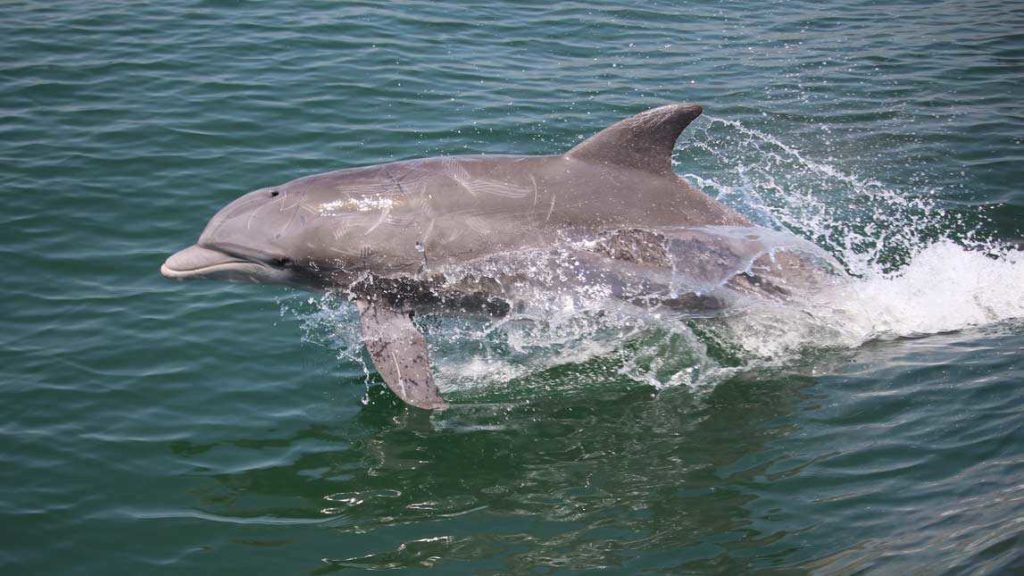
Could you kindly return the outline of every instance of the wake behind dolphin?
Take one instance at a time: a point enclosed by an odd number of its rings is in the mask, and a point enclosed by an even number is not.
[[[713,314],[728,307],[737,294],[753,294],[766,299],[783,299],[833,283],[843,276],[840,265],[811,244],[751,225],[743,216],[691,187],[671,170],[671,154],[678,136],[703,110],[694,104],[675,104],[649,110],[610,126],[566,153],[549,156],[462,156],[413,160],[318,174],[246,194],[218,211],[195,244],[169,257],[160,270],[169,279],[214,279],[285,284],[316,290],[340,290],[355,303],[360,313],[363,340],[374,364],[390,389],[409,405],[432,410],[446,407],[433,379],[424,336],[413,320],[414,313],[425,311],[501,316],[537,297],[536,289],[599,286],[612,297],[640,306],[663,307],[681,314]]]

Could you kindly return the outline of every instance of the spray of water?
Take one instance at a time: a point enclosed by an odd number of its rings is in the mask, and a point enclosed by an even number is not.
[[[963,329],[1024,317],[1024,271],[1020,254],[984,237],[980,228],[968,226],[960,214],[943,210],[931,189],[911,194],[892,189],[880,182],[848,174],[833,165],[812,159],[774,137],[731,120],[710,118],[692,145],[735,169],[717,179],[686,175],[695,184],[746,213],[762,225],[792,232],[816,243],[844,264],[852,280],[782,306],[764,306],[727,319],[716,327],[718,337],[726,340],[751,367],[783,364],[811,349],[856,347],[870,340],[919,336]]]
[[[850,279],[789,301],[750,298],[730,312],[710,318],[686,317],[663,308],[641,308],[610,296],[598,287],[543,289],[527,297],[533,306],[498,320],[436,316],[423,319],[439,385],[447,395],[460,391],[475,395],[545,386],[550,368],[597,366],[598,375],[585,370],[571,384],[584,387],[604,376],[625,377],[655,386],[707,387],[736,372],[780,367],[823,349],[850,349],[871,340],[920,336],[1024,318],[1024,255],[985,239],[958,216],[942,209],[931,191],[909,193],[845,172],[828,162],[816,160],[776,138],[735,121],[711,117],[690,133],[689,144],[730,170],[712,175],[684,174],[688,180],[708,194],[740,210],[761,226],[795,235],[820,246],[844,267]],[[305,337],[336,349],[342,359],[359,363],[368,376],[371,371],[363,361],[356,312],[340,298],[331,294],[286,307],[303,318]],[[538,267],[537,276],[554,273]]]

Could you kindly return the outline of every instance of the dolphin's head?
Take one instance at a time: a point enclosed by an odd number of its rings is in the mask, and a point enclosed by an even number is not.
[[[307,287],[318,283],[315,264],[311,267],[310,254],[304,248],[314,243],[311,234],[316,235],[316,228],[305,225],[310,215],[304,211],[300,194],[292,193],[290,198],[285,186],[257,190],[246,194],[225,206],[211,219],[195,244],[170,256],[161,267],[161,272],[165,277],[178,280],[205,279],[297,285]]]
[[[416,249],[415,230],[387,225],[387,217],[400,212],[405,201],[393,198],[386,193],[391,180],[378,174],[378,170],[356,169],[301,178],[281,185],[257,190],[244,195],[225,206],[211,219],[195,244],[170,256],[161,268],[161,274],[172,279],[208,279],[280,284],[316,289],[350,283],[366,270],[379,273],[415,271],[423,259]]]

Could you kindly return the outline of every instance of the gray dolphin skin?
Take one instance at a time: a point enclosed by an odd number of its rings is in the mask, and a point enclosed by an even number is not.
[[[462,312],[504,315],[510,307],[501,278],[463,278],[456,284],[434,271],[563,245],[567,238],[603,240],[599,248],[586,253],[598,275],[609,269],[606,261],[617,260],[634,267],[666,267],[664,254],[651,256],[644,244],[663,246],[668,236],[685,248],[699,227],[744,228],[751,225],[745,218],[691,187],[672,171],[671,156],[677,137],[703,110],[694,104],[673,104],[648,110],[612,125],[563,154],[546,156],[479,155],[419,159],[329,172],[250,192],[225,206],[209,222],[195,244],[169,257],[160,269],[164,277],[181,280],[198,278],[284,284],[313,290],[342,289],[360,310],[363,338],[372,361],[387,385],[406,403],[426,410],[446,407],[433,380],[424,336],[412,321],[412,313],[427,305]],[[671,230],[692,230],[674,236]]]

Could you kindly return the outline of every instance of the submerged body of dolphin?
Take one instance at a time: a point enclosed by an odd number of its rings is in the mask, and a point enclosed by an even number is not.
[[[582,280],[599,277],[620,288],[618,296],[643,303],[674,303],[684,307],[714,306],[703,289],[680,290],[673,285],[679,268],[699,268],[743,252],[741,234],[735,242],[715,230],[733,230],[751,226],[742,216],[692,188],[671,170],[671,154],[678,135],[702,110],[698,105],[678,104],[652,109],[615,124],[559,156],[463,156],[413,160],[319,174],[246,194],[223,208],[210,221],[196,244],[169,257],[160,270],[171,279],[203,278],[288,284],[313,289],[344,288],[360,310],[364,341],[372,359],[388,386],[405,402],[428,410],[446,406],[433,383],[424,336],[411,320],[411,311],[423,305],[501,315],[508,311],[512,285],[546,281],[513,269],[502,270],[510,253],[536,259],[558,252],[561,263],[568,257]],[[756,274],[736,275],[720,280],[756,289]],[[754,246],[748,267],[778,266],[765,260]],[[490,273],[464,273],[455,278],[439,272],[461,267]]]

